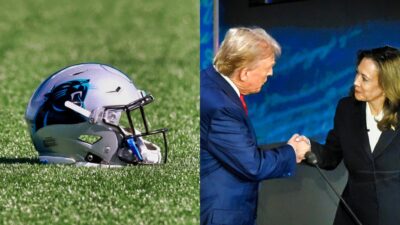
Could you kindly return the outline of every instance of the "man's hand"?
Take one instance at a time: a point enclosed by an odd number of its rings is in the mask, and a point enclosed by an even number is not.
[[[303,160],[305,159],[304,155],[311,150],[311,145],[309,139],[306,137],[298,134],[294,134],[288,141],[287,144],[291,145],[293,148],[295,152],[296,156],[296,162],[299,163]]]

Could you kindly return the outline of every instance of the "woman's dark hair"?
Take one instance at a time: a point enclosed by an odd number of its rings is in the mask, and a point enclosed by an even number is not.
[[[385,47],[373,48],[375,49],[362,50],[358,51],[357,58],[357,64],[358,66],[363,58],[368,58],[373,60],[378,63],[378,67],[379,66],[383,63],[388,60],[392,60],[400,56],[398,55],[400,54],[398,49],[390,46],[383,46]]]
[[[378,122],[378,127],[381,131],[391,129],[396,129],[399,127],[399,123],[400,95],[400,51],[396,48],[389,46],[382,47],[366,50],[362,50],[358,52],[357,59],[357,65],[359,65],[364,58],[367,58],[373,60],[378,68],[378,80],[379,84],[383,91],[385,95],[385,100],[383,110],[384,115],[381,121]]]

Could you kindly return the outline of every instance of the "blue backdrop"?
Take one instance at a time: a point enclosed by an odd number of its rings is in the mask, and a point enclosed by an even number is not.
[[[200,0],[200,69],[204,69],[211,65],[213,56],[213,4],[213,0]]]
[[[348,95],[355,75],[357,50],[386,45],[400,46],[399,38],[400,30],[400,22],[375,21],[352,27],[342,27],[326,29],[313,29],[297,27],[273,28],[268,30],[280,43],[282,47],[282,55],[278,60],[274,71],[274,75],[267,83],[259,94],[248,96],[249,113],[258,135],[258,139],[261,144],[286,141],[295,131],[323,142],[327,133],[333,126],[333,119],[337,103],[340,98]]]
[[[338,99],[348,95],[355,75],[356,57],[358,50],[372,48],[385,45],[400,47],[400,20],[391,18],[386,15],[397,14],[395,9],[386,8],[382,11],[374,11],[369,8],[380,7],[371,1],[365,3],[365,11],[359,10],[357,15],[351,9],[356,6],[339,4],[333,13],[326,7],[316,7],[312,1],[302,1],[298,3],[277,4],[272,7],[249,7],[242,1],[226,1],[220,1],[219,8],[219,38],[221,43],[229,27],[240,26],[258,26],[266,29],[282,45],[282,56],[278,59],[274,71],[274,75],[264,86],[260,93],[246,96],[250,116],[257,133],[259,144],[269,144],[277,142],[287,141],[293,133],[300,133],[324,143],[326,135],[333,125],[333,119]],[[201,70],[211,65],[213,56],[212,32],[213,14],[213,0],[201,0],[200,48]],[[297,9],[298,5],[311,12],[305,12],[301,9]],[[299,11],[303,13],[303,18],[298,18]]]

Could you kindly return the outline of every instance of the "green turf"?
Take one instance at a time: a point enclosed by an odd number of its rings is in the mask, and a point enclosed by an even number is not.
[[[142,0],[70,1],[20,0],[0,0],[0,224],[199,224],[199,108],[198,49],[199,37],[198,22],[199,2],[195,0],[146,1]],[[128,167],[120,169],[79,168],[70,166],[37,165],[37,155],[31,143],[24,119],[24,111],[31,95],[37,86],[49,75],[62,67],[81,62],[98,62],[113,65],[128,74],[138,87],[152,93],[157,99],[145,109],[152,128],[169,127],[170,162],[163,166]]]

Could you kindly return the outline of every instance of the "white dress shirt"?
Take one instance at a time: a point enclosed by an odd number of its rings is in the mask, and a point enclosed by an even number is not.
[[[373,116],[372,114],[368,103],[366,103],[366,121],[368,134],[371,151],[372,152],[373,152],[376,145],[382,132],[378,129],[377,123],[383,118],[383,109],[377,116]]]

